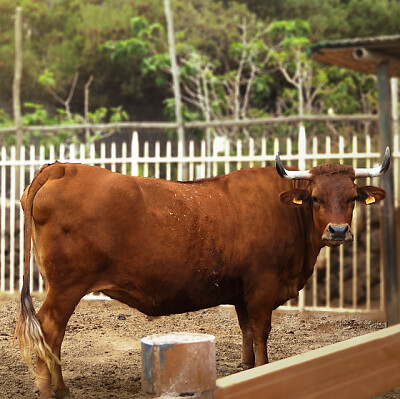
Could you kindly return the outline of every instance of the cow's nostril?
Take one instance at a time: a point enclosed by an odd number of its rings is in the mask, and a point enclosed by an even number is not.
[[[347,234],[349,230],[349,226],[347,225],[329,225],[328,229],[329,231],[329,232],[333,238],[338,238],[343,237]]]

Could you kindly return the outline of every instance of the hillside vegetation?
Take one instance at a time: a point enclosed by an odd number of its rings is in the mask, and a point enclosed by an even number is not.
[[[371,113],[377,110],[375,77],[313,63],[307,57],[307,48],[312,43],[324,40],[398,33],[400,22],[400,2],[387,0],[325,0],[273,0],[266,2],[247,0],[172,0],[178,58],[182,76],[182,96],[185,120],[258,117],[271,115],[344,113]],[[96,122],[111,120],[168,120],[174,118],[174,111],[163,1],[156,0],[63,0],[31,1],[0,0],[0,109],[0,124],[11,124],[14,51],[14,17],[16,5],[23,8],[24,61],[22,95],[24,106],[25,124],[51,124],[83,121],[85,85],[89,102],[89,121]],[[214,133],[235,135],[239,132],[221,130]],[[66,108],[66,100],[71,93],[71,100]]]

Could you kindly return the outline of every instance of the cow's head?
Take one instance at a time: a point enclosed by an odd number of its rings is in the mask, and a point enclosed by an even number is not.
[[[290,171],[285,169],[277,153],[276,158],[276,168],[281,178],[300,180],[304,182],[287,191],[280,194],[281,201],[292,206],[312,206],[313,217],[315,228],[321,235],[321,239],[324,244],[332,247],[340,245],[347,241],[352,241],[353,237],[351,229],[352,214],[356,200],[367,205],[377,203],[385,198],[385,191],[377,187],[372,186],[358,187],[354,182],[355,178],[380,176],[385,173],[389,167],[390,161],[390,151],[387,147],[384,160],[379,167],[367,169],[354,169],[350,166],[338,164],[326,164],[314,167],[307,171]]]

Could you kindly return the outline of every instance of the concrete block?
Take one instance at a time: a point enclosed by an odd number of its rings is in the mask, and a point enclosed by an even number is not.
[[[148,397],[161,397],[176,396],[192,398],[211,399],[216,385],[215,339],[213,335],[185,333],[171,333],[169,334],[157,334],[146,337],[141,340],[142,360],[142,387]]]

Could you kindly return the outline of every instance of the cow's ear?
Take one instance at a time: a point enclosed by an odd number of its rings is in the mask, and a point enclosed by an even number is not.
[[[299,188],[294,188],[280,194],[280,200],[284,203],[288,205],[300,206],[305,204],[310,198],[310,194],[308,190]]]
[[[366,186],[364,187],[358,187],[357,190],[358,197],[357,200],[361,202],[363,202],[367,205],[373,204],[378,202],[384,199],[386,195],[385,191],[377,187],[373,186]]]

